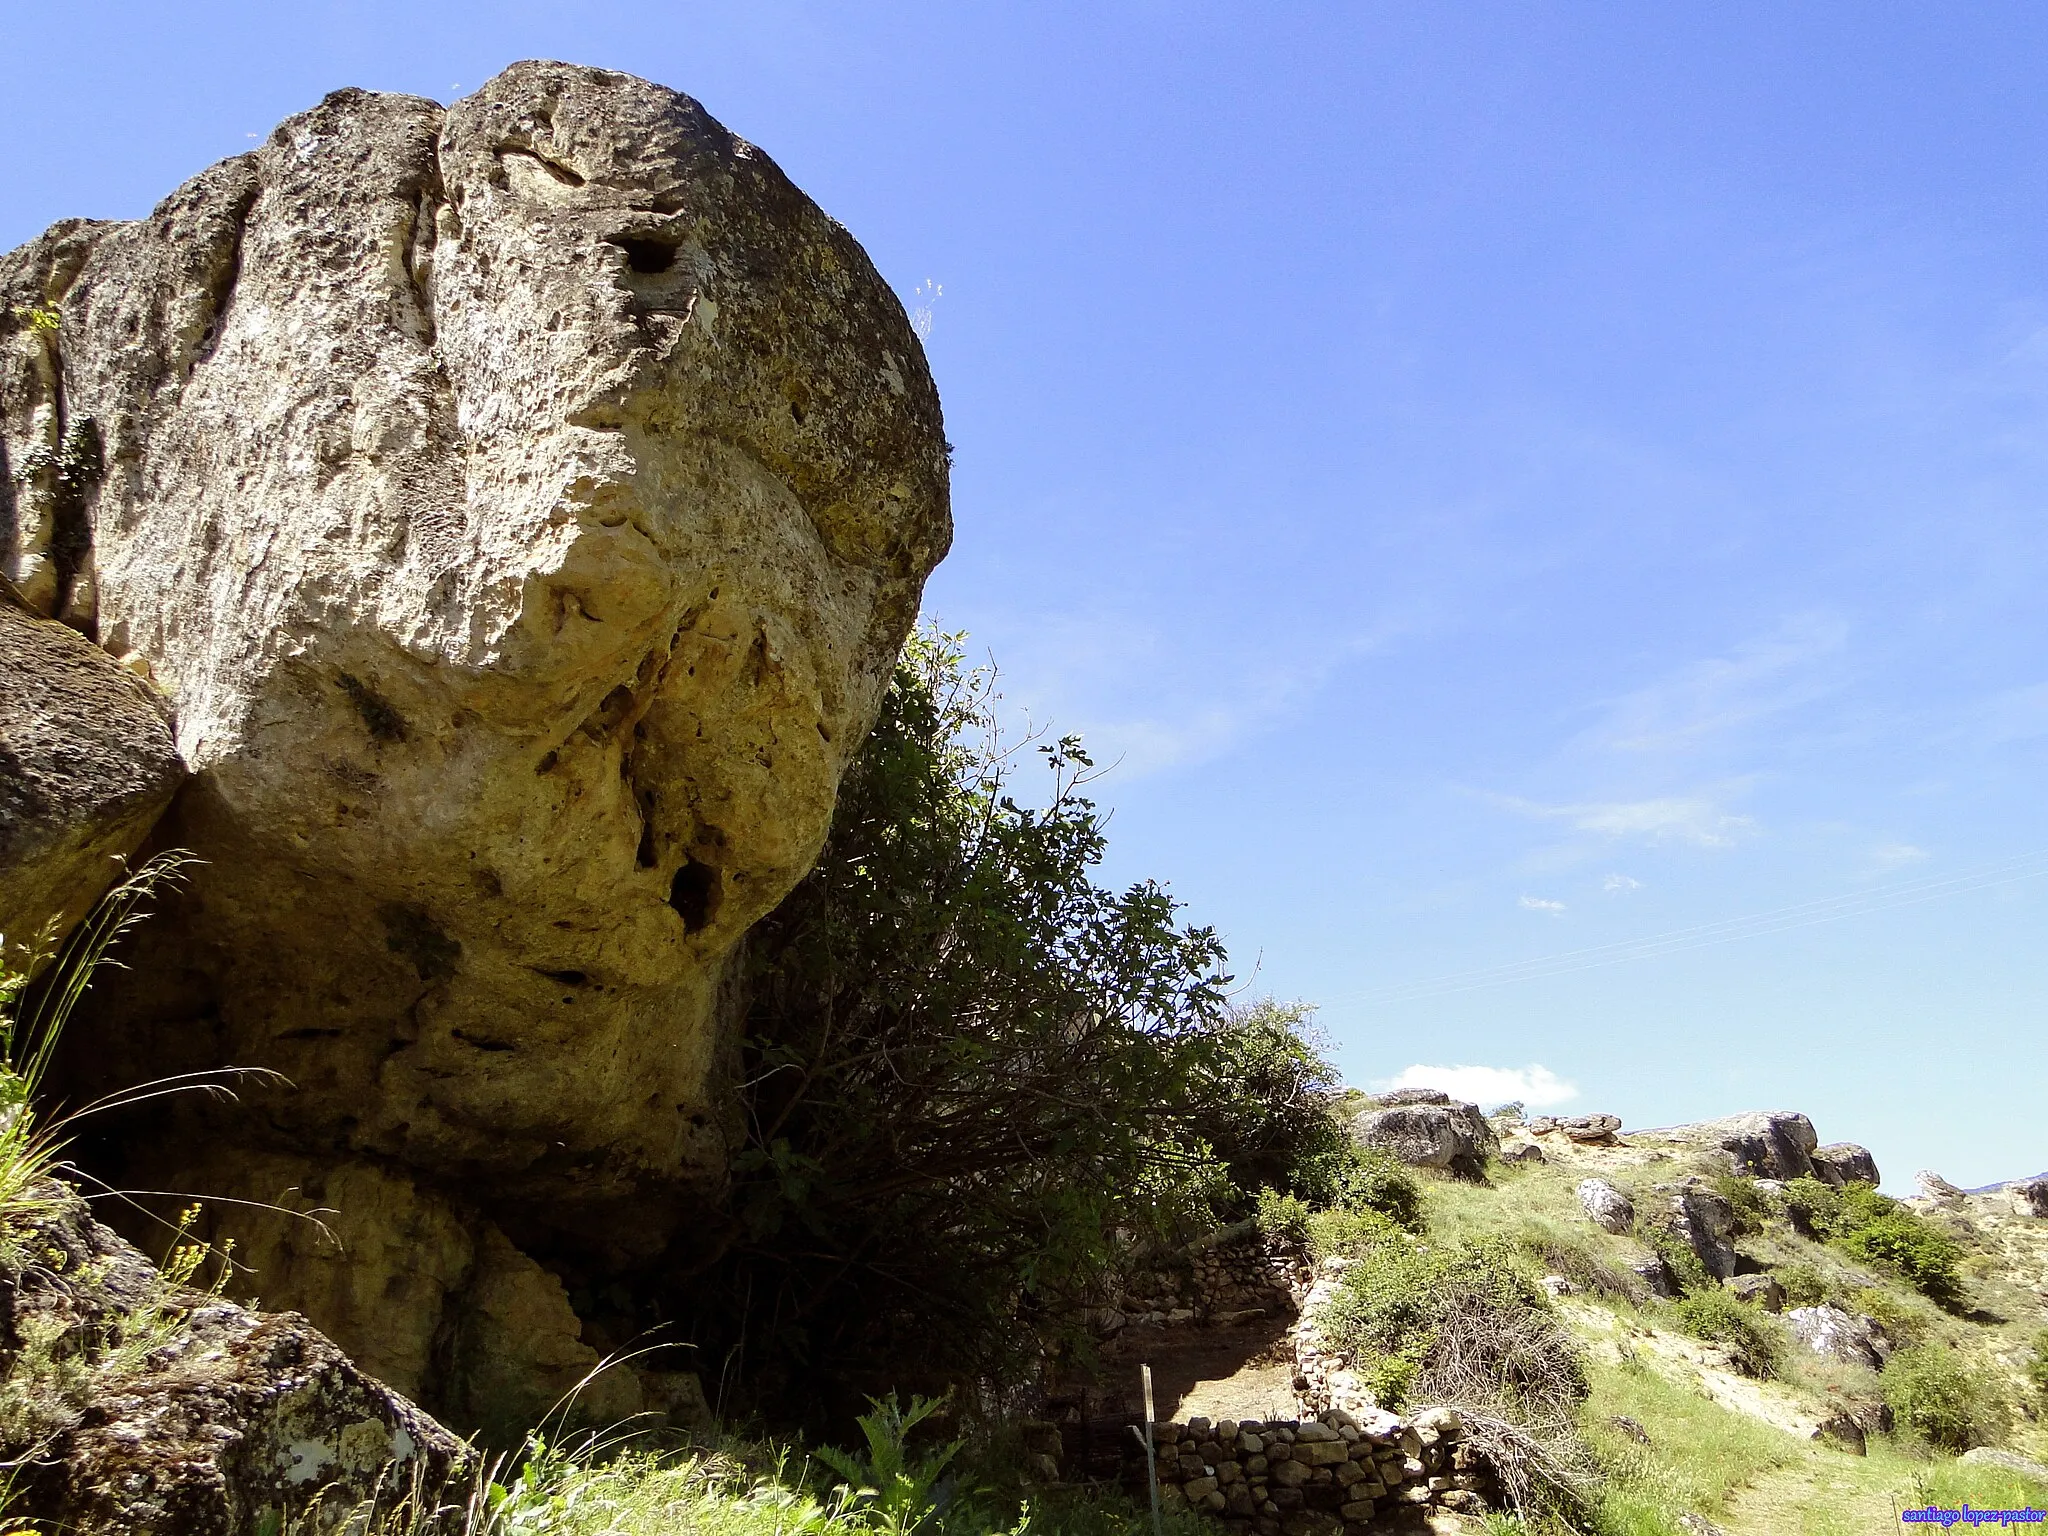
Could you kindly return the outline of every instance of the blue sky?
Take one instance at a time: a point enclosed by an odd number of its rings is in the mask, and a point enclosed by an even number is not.
[[[344,83],[451,98],[517,57],[553,56],[625,69],[691,92],[851,227],[902,294],[937,282],[929,345],[957,451],[955,553],[930,586],[928,610],[996,655],[1014,707],[1083,733],[1108,761],[1114,877],[1163,876],[1268,991],[1314,1000],[1347,1075],[1366,1084],[1421,1066],[1520,1072],[1563,1111],[1610,1110],[1639,1125],[1783,1105],[1875,1150],[1895,1187],[1926,1167],[1971,1184],[2048,1168],[2047,947],[2048,694],[2048,14],[2031,5],[1217,4],[733,5],[21,5],[8,0],[0,65],[0,240],[11,246],[62,215],[138,216],[176,183]]]

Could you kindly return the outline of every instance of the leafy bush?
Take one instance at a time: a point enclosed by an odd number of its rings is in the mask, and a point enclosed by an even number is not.
[[[1105,850],[1103,824],[1084,791],[1094,770],[1074,738],[1038,746],[1048,777],[1041,805],[1012,793],[1016,747],[1002,738],[990,675],[965,669],[957,638],[922,632],[905,648],[871,735],[846,774],[829,839],[814,870],[750,938],[743,973],[744,1047],[736,1071],[744,1133],[728,1199],[661,1259],[654,1278],[664,1314],[610,1320],[615,1332],[668,1320],[730,1397],[819,1415],[825,1397],[845,1412],[881,1383],[1000,1378],[1070,1331],[1120,1249],[1159,1230],[1166,1203],[1204,1221],[1219,1187],[1197,1184],[1215,1155],[1251,1159],[1290,1119],[1241,1095],[1219,1108],[1212,1094],[1225,1066],[1258,1049],[1285,1057],[1284,1027],[1227,1016],[1223,949],[1213,930],[1183,925],[1175,901],[1150,881],[1114,892],[1092,878]],[[1297,1059],[1274,1070],[1313,1088],[1317,1069]]]
[[[1773,1268],[1771,1272],[1782,1288],[1788,1305],[1798,1307],[1819,1305],[1828,1299],[1830,1289],[1827,1279],[1818,1266],[1806,1261],[1792,1261]]]
[[[1900,1425],[1921,1436],[1936,1447],[1956,1453],[1991,1439],[1997,1417],[1996,1406],[1983,1388],[1980,1373],[1970,1370],[1955,1352],[1936,1342],[1897,1351],[1881,1372],[1884,1395]]]
[[[1456,1407],[1465,1419],[1469,1439],[1500,1476],[1508,1502],[1520,1513],[1578,1509],[1590,1486],[1591,1463],[1577,1429],[1577,1412],[1587,1393],[1587,1381],[1575,1347],[1539,1287],[1515,1264],[1510,1246],[1498,1240],[1427,1249],[1391,1227],[1383,1240],[1363,1248],[1321,1316],[1333,1341],[1351,1352],[1357,1369],[1382,1405],[1396,1406],[1410,1397]]]
[[[1691,1336],[1724,1347],[1737,1372],[1765,1380],[1777,1374],[1784,1360],[1785,1340],[1769,1319],[1722,1288],[1702,1288],[1682,1297],[1673,1309],[1681,1328]]]
[[[1404,1232],[1385,1214],[1369,1206],[1355,1209],[1335,1209],[1316,1212],[1308,1220],[1309,1246],[1316,1257],[1357,1255],[1375,1244],[1400,1239]]]
[[[1853,1292],[1845,1299],[1845,1310],[1865,1315],[1876,1323],[1894,1345],[1905,1346],[1923,1342],[1934,1328],[1934,1316],[1924,1304],[1880,1287],[1864,1287]]]
[[[1886,1267],[1943,1308],[1956,1311],[1963,1304],[1960,1246],[1943,1227],[1863,1183],[1851,1183],[1836,1189],[1809,1177],[1788,1182],[1787,1199],[1818,1236],[1854,1258]]]
[[[1256,1217],[1260,1231],[1267,1236],[1298,1244],[1306,1244],[1310,1237],[1311,1210],[1307,1202],[1294,1195],[1286,1195],[1269,1187],[1259,1190]]]

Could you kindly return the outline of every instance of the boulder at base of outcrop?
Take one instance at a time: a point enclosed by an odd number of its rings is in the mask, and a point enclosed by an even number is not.
[[[1861,1182],[1875,1186],[1881,1182],[1880,1173],[1872,1153],[1860,1145],[1844,1142],[1819,1147],[1810,1155],[1814,1175],[1824,1182],[1838,1187],[1851,1182]]]
[[[720,1238],[713,1214],[744,1127],[735,1079],[746,995],[728,965],[740,940],[811,868],[952,526],[941,405],[910,317],[851,234],[688,96],[614,71],[528,60],[447,107],[420,97],[342,89],[130,222],[66,221],[0,260],[0,451],[14,471],[14,537],[1,562],[31,603],[147,660],[170,699],[191,779],[153,836],[205,861],[97,987],[67,1036],[61,1091],[78,1101],[159,1076],[227,1065],[270,1069],[292,1084],[228,1106],[166,1101],[120,1123],[99,1171],[119,1185],[333,1205],[345,1261],[304,1224],[223,1205],[215,1233],[238,1235],[267,1302],[300,1308],[379,1374],[452,1414],[462,1401],[539,1414],[642,1316],[621,1277],[688,1271]]]
[[[1615,1234],[1625,1233],[1633,1226],[1635,1209],[1628,1197],[1608,1181],[1596,1178],[1582,1181],[1577,1188],[1578,1200],[1590,1219],[1605,1231]]]
[[[1737,1257],[1731,1239],[1737,1223],[1733,1206],[1727,1199],[1696,1181],[1658,1186],[1658,1193],[1666,1197],[1665,1207],[1651,1218],[1651,1225],[1664,1230],[1691,1250],[1711,1277],[1724,1281],[1735,1274]]]
[[[1814,1175],[1812,1156],[1818,1145],[1815,1129],[1806,1115],[1788,1111],[1755,1111],[1711,1122],[1694,1129],[1709,1134],[1715,1145],[1731,1154],[1738,1172],[1754,1177],[1789,1179]]]
[[[1923,1169],[1914,1175],[1919,1197],[1939,1207],[1954,1207],[1962,1205],[1968,1198],[1967,1192],[1938,1173]]]
[[[1549,1161],[1542,1149],[1534,1143],[1525,1141],[1513,1143],[1503,1148],[1499,1155],[1502,1162],[1513,1164],[1542,1164]]]
[[[1652,1252],[1629,1263],[1629,1270],[1643,1282],[1654,1295],[1667,1298],[1677,1297],[1681,1288],[1669,1264],[1662,1255]]]
[[[48,923],[58,937],[76,923],[103,893],[165,809],[185,774],[173,737],[168,704],[150,685],[72,629],[34,614],[0,583],[0,799],[0,934],[12,949],[34,945]]]
[[[1386,1152],[1411,1166],[1441,1169],[1469,1178],[1482,1178],[1486,1161],[1498,1152],[1497,1136],[1476,1105],[1456,1102],[1432,1090],[1405,1090],[1404,1094],[1429,1093],[1434,1097],[1422,1101],[1410,1100],[1361,1114],[1352,1121],[1352,1135],[1363,1144]]]
[[[71,1190],[51,1184],[31,1193],[40,1208],[10,1215],[9,1246],[22,1261],[0,1263],[0,1319],[10,1346],[0,1358],[0,1380],[9,1404],[5,1453],[16,1467],[9,1516],[100,1536],[251,1536],[264,1532],[333,1533],[373,1497],[388,1511],[413,1492],[432,1503],[464,1466],[469,1448],[414,1405],[359,1369],[300,1315],[254,1313],[217,1296],[172,1285],[133,1247],[95,1220]]]
[[[2017,1211],[2022,1214],[2037,1217],[2048,1218],[2048,1176],[2015,1182],[2006,1186],[2007,1193]]]
[[[1879,1369],[1891,1352],[1889,1342],[1871,1319],[1852,1315],[1828,1303],[1812,1307],[1796,1308],[1784,1315],[1797,1341],[1817,1355],[1844,1363]]]

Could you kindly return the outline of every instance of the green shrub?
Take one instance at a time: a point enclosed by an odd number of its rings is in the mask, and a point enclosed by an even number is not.
[[[1660,1258],[1671,1272],[1683,1293],[1715,1289],[1717,1284],[1689,1243],[1675,1232],[1663,1227],[1653,1227],[1642,1233],[1643,1241]]]
[[[1928,1337],[1934,1327],[1934,1316],[1920,1303],[1880,1287],[1864,1287],[1853,1292],[1845,1299],[1845,1310],[1863,1314],[1876,1322],[1894,1346],[1908,1346],[1922,1342]]]
[[[1414,1172],[1389,1153],[1354,1143],[1347,1138],[1341,1152],[1330,1161],[1327,1206],[1348,1211],[1375,1211],[1409,1231],[1420,1231],[1424,1223],[1422,1190]]]
[[[1092,765],[1073,737],[1039,747],[1047,780],[1035,800],[1019,799],[989,675],[966,670],[957,638],[922,631],[904,649],[872,731],[844,776],[830,834],[815,868],[750,935],[734,992],[746,1002],[733,1115],[741,1134],[728,1198],[657,1264],[660,1309],[724,1378],[726,1401],[817,1422],[859,1411],[866,1387],[889,1378],[940,1385],[978,1375],[1002,1380],[1046,1348],[1079,1337],[1085,1308],[1131,1243],[1196,1236],[1163,1228],[1212,1222],[1224,1194],[1250,1212],[1257,1187],[1205,1181],[1216,1163],[1296,1122],[1250,1094],[1215,1100],[1219,1072],[1250,1049],[1288,1057],[1292,1025],[1268,1012],[1249,1022],[1225,1008],[1224,952],[1213,930],[1185,925],[1172,898],[1152,881],[1112,890],[1094,878],[1105,852],[1104,822],[1084,793]],[[1295,1054],[1275,1069],[1308,1092],[1321,1070]],[[629,1309],[604,1321],[635,1333],[644,1314]]]
[[[1314,1213],[1308,1220],[1309,1247],[1317,1257],[1358,1255],[1373,1245],[1399,1239],[1403,1236],[1403,1230],[1378,1210],[1364,1208],[1356,1210],[1334,1209]]]
[[[1973,1371],[1951,1350],[1936,1342],[1897,1351],[1881,1372],[1884,1395],[1899,1424],[1941,1449],[1959,1453],[1990,1438],[1997,1410],[1982,1387],[1980,1373]]]
[[[1740,1301],[1723,1288],[1701,1289],[1680,1299],[1673,1308],[1681,1328],[1691,1336],[1724,1347],[1737,1371],[1762,1380],[1776,1375],[1782,1366],[1785,1349],[1784,1338],[1767,1316]]]
[[[1295,1196],[1283,1194],[1266,1186],[1258,1192],[1256,1218],[1262,1235],[1304,1245],[1309,1241],[1311,1211],[1307,1202]]]
[[[1861,1182],[1833,1188],[1809,1177],[1789,1181],[1786,1195],[1791,1208],[1802,1215],[1815,1234],[1852,1257],[1888,1268],[1941,1307],[1956,1311],[1962,1304],[1961,1247],[1943,1227]]]
[[[1830,1288],[1825,1276],[1818,1266],[1806,1261],[1792,1261],[1773,1268],[1771,1272],[1783,1290],[1788,1305],[1797,1307],[1818,1306],[1829,1298]]]

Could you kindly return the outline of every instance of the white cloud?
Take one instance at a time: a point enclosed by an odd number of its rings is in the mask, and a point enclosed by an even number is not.
[[[1521,1068],[1477,1066],[1433,1066],[1418,1064],[1407,1067],[1394,1077],[1373,1083],[1375,1091],[1420,1087],[1438,1089],[1456,1098],[1489,1106],[1518,1100],[1531,1109],[1545,1109],[1563,1104],[1578,1096],[1578,1087],[1538,1063]]]
[[[1888,843],[1879,845],[1871,849],[1869,855],[1873,863],[1884,869],[1894,869],[1926,860],[1931,856],[1928,851],[1915,845],[1903,843]]]
[[[1840,620],[1821,615],[1802,615],[1785,622],[1775,632],[1738,644],[1726,655],[1690,663],[1657,682],[1612,702],[1605,722],[1591,733],[1592,741],[1610,749],[1638,753],[1690,752],[1776,715],[1814,703],[1834,690],[1834,662],[1846,645],[1848,630]]]
[[[1519,898],[1519,906],[1526,910],[1543,913],[1554,916],[1562,916],[1566,910],[1564,902],[1525,895]]]
[[[1716,794],[1703,793],[1638,800],[1545,805],[1514,797],[1498,797],[1500,803],[1530,816],[1568,821],[1577,830],[1615,839],[1632,839],[1654,844],[1681,842],[1703,847],[1729,847],[1741,836],[1756,831],[1754,819],[1729,812]]]
[[[1642,882],[1624,874],[1618,873],[1610,873],[1603,882],[1603,891],[1612,894],[1624,894],[1640,889]]]

